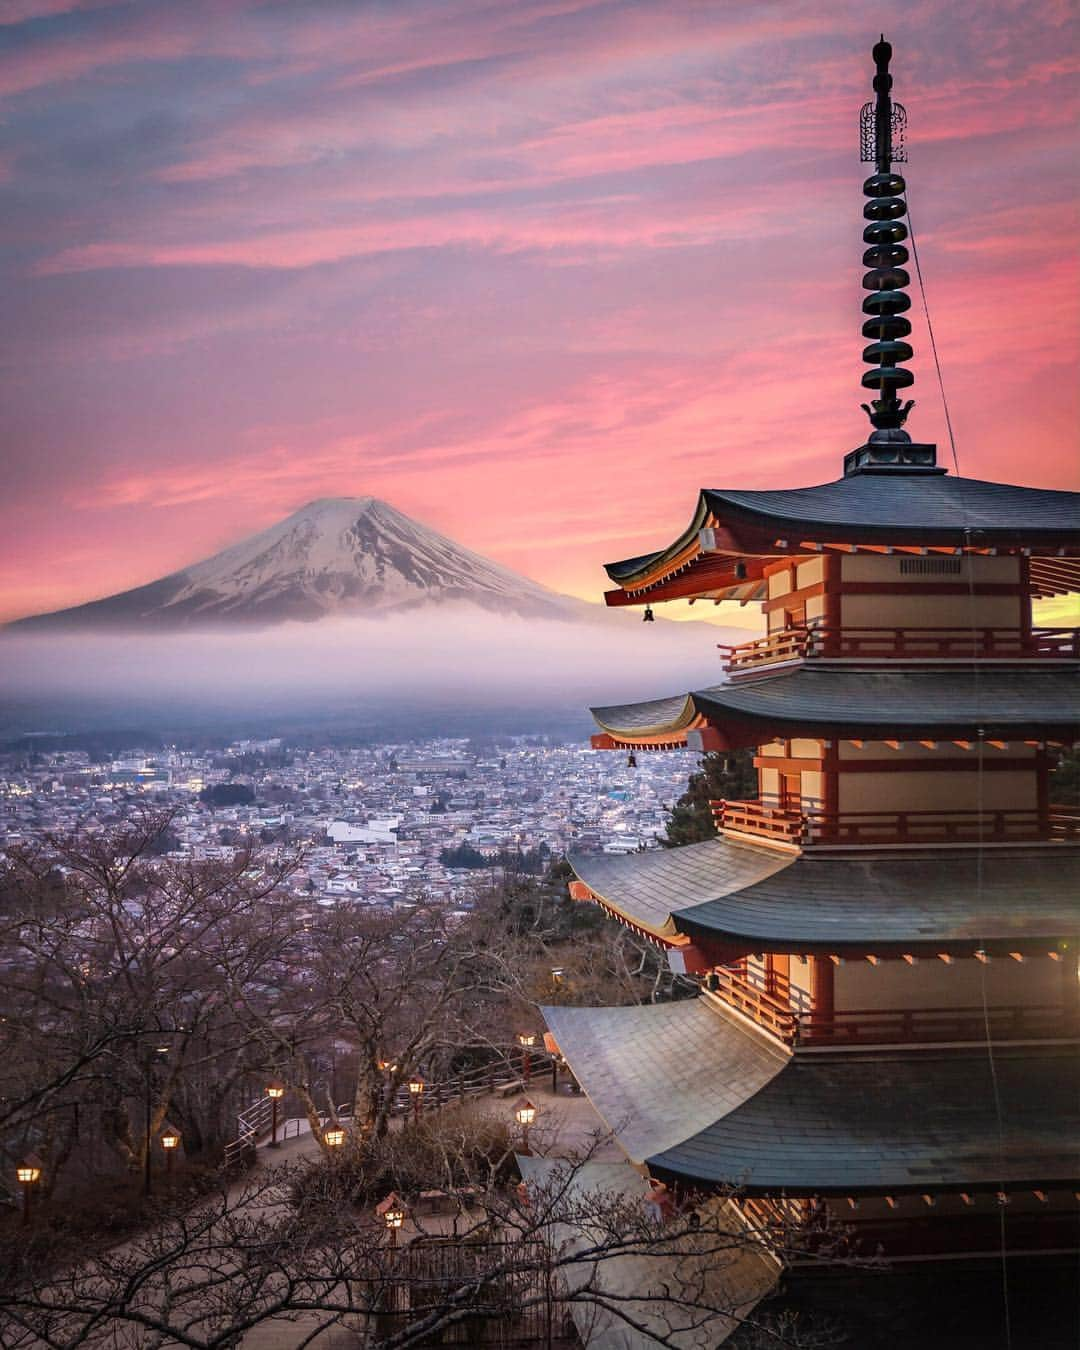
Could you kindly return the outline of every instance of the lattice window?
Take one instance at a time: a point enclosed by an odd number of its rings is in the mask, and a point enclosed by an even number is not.
[[[900,575],[927,575],[960,574],[962,567],[962,559],[958,557],[921,557],[900,559]]]

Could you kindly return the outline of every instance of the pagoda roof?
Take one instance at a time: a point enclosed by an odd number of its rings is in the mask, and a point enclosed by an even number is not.
[[[751,951],[905,953],[979,947],[1009,950],[1071,934],[1076,926],[1076,895],[1080,893],[1080,847],[996,850],[991,866],[970,851],[935,851],[933,857],[900,851],[851,854],[786,853],[718,838],[695,844],[631,855],[574,854],[568,860],[576,875],[600,903],[657,935],[709,936]]]
[[[843,736],[888,740],[925,730],[946,737],[976,738],[980,729],[989,737],[1076,738],[1080,733],[1080,704],[1076,672],[1071,668],[1046,670],[1007,666],[890,670],[816,664],[734,681],[676,697],[592,709],[595,721],[618,744],[684,744],[689,731],[706,727],[717,728],[728,747],[753,744],[778,735]]]
[[[737,1107],[783,1070],[791,1055],[786,1048],[718,1011],[712,1000],[697,998],[678,1002],[634,1007],[543,1007],[541,1011],[549,1029],[601,1117],[634,1163],[673,1147]]]
[[[695,1135],[646,1160],[653,1174],[700,1183],[736,1182],[749,1192],[827,1195],[925,1193],[945,1191],[1074,1188],[1080,1176],[1080,1059],[1074,1045],[1059,1049],[995,1046],[992,1061],[987,1049],[796,1056],[754,1096]]]
[[[631,1157],[659,1177],[694,1184],[733,1184],[752,1194],[826,1195],[928,1193],[945,1190],[1048,1189],[1080,1180],[1080,1059],[1074,1047],[996,1046],[992,1065],[986,1048],[784,1054],[709,997],[685,1002],[641,1008],[543,1008],[542,1012],[581,1085]]]
[[[802,488],[766,490],[702,489],[690,526],[667,547],[606,565],[608,576],[622,586],[640,586],[670,572],[672,565],[685,566],[699,551],[699,531],[708,526],[722,528],[726,551],[765,555],[811,543],[878,543],[891,546],[1080,548],[1080,493],[1029,487],[933,474],[892,472],[854,474],[826,484]]]

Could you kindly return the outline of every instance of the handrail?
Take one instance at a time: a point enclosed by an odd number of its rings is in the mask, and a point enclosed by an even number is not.
[[[778,630],[744,644],[718,644],[729,673],[765,664],[797,659],[831,658],[904,659],[1047,659],[1074,660],[1080,658],[1080,628],[1063,626],[1031,628],[939,626],[935,627],[842,627],[813,623]]]
[[[1056,805],[1045,808],[946,808],[899,810],[828,811],[813,806],[799,811],[754,800],[734,801],[723,799],[709,802],[717,829],[812,847],[816,844],[891,844],[957,842],[1041,842],[1080,838],[1080,809]]]
[[[810,843],[886,843],[1029,841],[1080,837],[1080,811],[1053,806],[1044,811],[1033,808],[1014,808],[988,809],[960,808],[828,812],[811,808],[805,814],[805,842]]]
[[[534,1072],[549,1070],[556,1057],[542,1047],[536,1045],[527,1051],[520,1047],[507,1049],[500,1059],[462,1072],[448,1079],[426,1082],[418,1105],[406,1082],[397,1084],[389,1110],[391,1116],[430,1112],[452,1102],[525,1084]],[[271,1129],[272,1105],[269,1097],[261,1097],[237,1116],[237,1134],[224,1148],[225,1165],[233,1165],[249,1148],[254,1148]],[[303,1117],[282,1121],[281,1140],[299,1132]],[[352,1102],[336,1108],[338,1119],[352,1116]],[[289,1127],[295,1119],[296,1131],[290,1132]]]
[[[799,1045],[896,1043],[924,1040],[983,1040],[988,1029],[993,1036],[1018,1039],[1054,1038],[1080,1030],[1080,1022],[1074,1012],[1057,1004],[993,1006],[984,1010],[983,1006],[925,1007],[905,1009],[841,1009],[828,1014],[807,1014],[799,1019],[797,1041]]]
[[[794,1042],[798,1023],[796,1016],[788,1006],[765,991],[757,988],[729,970],[719,967],[710,972],[706,982],[706,990],[715,993],[730,1005],[746,1015],[787,1044]]]
[[[783,807],[764,804],[755,800],[733,800],[721,799],[710,804],[718,829],[745,832],[793,841],[799,840],[804,834],[804,816],[802,812]]]

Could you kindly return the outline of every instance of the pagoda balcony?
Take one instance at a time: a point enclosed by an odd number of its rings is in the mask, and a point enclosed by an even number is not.
[[[810,1006],[795,1007],[796,996],[807,997],[780,977],[772,989],[742,970],[718,967],[705,976],[704,989],[782,1043],[796,1048],[837,1048],[879,1045],[984,1041],[988,1035],[996,1041],[1053,1040],[1080,1037],[1080,1015],[1075,1009],[1058,1004],[975,1006],[845,1009],[817,1013]]]
[[[708,973],[705,983],[705,989],[785,1044],[795,1044],[800,1019],[787,1002],[748,980],[744,975],[721,966]]]
[[[983,1042],[989,1037],[996,1041],[1071,1039],[1080,1033],[1080,1020],[1075,1011],[1058,1005],[920,1007],[901,1009],[844,1009],[825,1014],[805,1014],[799,1018],[795,1044],[801,1047],[835,1047],[932,1042]]]
[[[941,845],[1080,842],[1080,809],[1053,805],[1043,812],[1036,809],[958,809],[851,811],[800,810],[752,801],[715,801],[711,804],[717,828],[722,834],[747,836],[788,847],[841,846]]]
[[[829,659],[942,661],[952,660],[1026,660],[1035,659],[1080,660],[1080,629],[1067,627],[1026,629],[1014,628],[843,628],[812,625],[780,630],[750,642],[737,645],[718,644],[728,673],[737,673],[796,660]]]

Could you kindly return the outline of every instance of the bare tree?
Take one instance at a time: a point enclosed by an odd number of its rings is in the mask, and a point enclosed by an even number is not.
[[[92,1113],[106,1142],[130,1167],[142,1165],[146,1144],[145,1109],[152,1137],[171,1110],[182,1116],[189,1148],[213,1131],[213,1122],[198,1120],[193,1101],[223,1097],[249,1067],[253,1046],[224,993],[223,972],[255,984],[285,960],[298,923],[280,887],[296,863],[292,856],[269,859],[240,848],[228,863],[200,864],[159,857],[157,845],[172,823],[171,813],[141,812],[116,832],[45,837],[33,848],[10,850],[2,886],[4,912],[0,927],[0,967],[5,971],[0,1001],[0,1150],[9,1157],[31,1144],[46,1155],[50,1185],[60,1174],[82,1116]]]
[[[395,1242],[371,1202],[370,1151],[319,1161],[302,1172],[280,1170],[167,1219],[153,1233],[59,1276],[35,1277],[29,1263],[8,1271],[0,1293],[0,1344],[5,1350],[174,1344],[207,1350],[236,1345],[244,1334],[270,1321],[292,1322],[297,1346],[332,1328],[348,1331],[358,1344],[389,1350],[454,1341],[482,1345],[495,1328],[509,1323],[526,1343],[570,1345],[606,1326],[623,1326],[664,1347],[712,1346],[740,1325],[771,1347],[824,1345],[824,1335],[775,1324],[756,1308],[789,1251],[805,1252],[807,1235],[778,1222],[759,1227],[741,1220],[732,1195],[687,1196],[665,1212],[643,1200],[638,1174],[623,1164],[624,1185],[596,1184],[593,1149],[564,1160],[534,1165],[520,1185],[505,1176],[509,1154],[489,1128],[488,1148],[462,1147],[460,1118],[439,1144],[456,1185],[445,1193],[453,1212],[427,1219],[418,1209],[419,1193],[405,1195],[409,1215]],[[473,1120],[464,1133],[474,1142],[479,1127]]]

